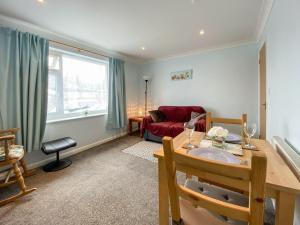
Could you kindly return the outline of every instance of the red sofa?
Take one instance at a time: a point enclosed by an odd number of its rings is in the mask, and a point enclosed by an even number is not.
[[[152,116],[148,116],[143,119],[142,128],[142,132],[145,139],[155,141],[161,141],[161,137],[167,136],[174,137],[181,133],[184,129],[183,125],[191,119],[191,112],[197,112],[202,114],[207,112],[200,106],[161,106],[157,109],[163,113],[166,119],[162,122],[154,123],[151,117]],[[206,128],[206,122],[205,118],[201,118],[203,119],[198,120],[195,127],[195,131],[205,132]]]

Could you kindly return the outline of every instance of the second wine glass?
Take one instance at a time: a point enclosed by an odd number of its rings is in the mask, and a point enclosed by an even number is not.
[[[255,147],[255,146],[251,144],[251,139],[255,134],[257,130],[257,127],[255,123],[251,123],[251,124],[244,123],[244,133],[246,134],[247,138],[247,143],[245,145],[246,148],[249,149],[254,149]]]
[[[187,134],[188,138],[188,142],[187,147],[188,148],[190,149],[195,147],[191,142],[191,138],[194,132],[195,126],[195,125],[196,124],[187,122],[185,123],[184,124],[184,129]]]

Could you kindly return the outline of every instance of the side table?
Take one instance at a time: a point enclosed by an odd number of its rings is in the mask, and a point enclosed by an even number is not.
[[[136,117],[131,117],[127,120],[129,120],[128,127],[128,132],[130,136],[133,133],[132,129],[132,125],[134,122],[138,124],[138,128],[141,136],[142,136],[141,130],[142,132],[141,128],[143,120],[143,117],[141,116],[134,116]]]

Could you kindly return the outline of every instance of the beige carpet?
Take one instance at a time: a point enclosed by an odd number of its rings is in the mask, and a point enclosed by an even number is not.
[[[126,148],[140,141],[140,137],[126,137],[108,143],[96,148],[84,152],[72,157],[73,164],[64,170],[53,173],[46,173],[39,169],[36,175],[29,178],[26,180],[28,187],[37,187],[38,190],[27,196],[13,203],[0,208],[0,224],[11,225],[33,225],[61,225],[59,224],[82,225],[96,224],[103,225],[158,225],[158,205],[156,164],[152,162],[121,152],[121,150]],[[0,188],[0,198],[12,191],[12,188],[5,190]]]

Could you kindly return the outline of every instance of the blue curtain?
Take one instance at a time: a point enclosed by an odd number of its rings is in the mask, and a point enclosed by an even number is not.
[[[107,129],[117,129],[122,128],[126,126],[127,119],[126,104],[126,95],[125,80],[124,61],[119,59],[111,58],[109,60],[109,81],[108,104],[108,112]]]
[[[6,129],[15,127],[22,128],[17,137],[17,142],[25,147],[28,152],[39,149],[44,133],[46,124],[47,110],[48,71],[48,59],[49,45],[48,41],[35,35],[21,32],[8,28],[0,27],[0,129]]]

